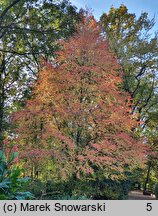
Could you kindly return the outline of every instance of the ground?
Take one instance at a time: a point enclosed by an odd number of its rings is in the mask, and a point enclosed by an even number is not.
[[[143,195],[143,192],[138,190],[134,191],[130,191],[128,195],[128,200],[154,200],[157,199],[153,197],[148,195]]]

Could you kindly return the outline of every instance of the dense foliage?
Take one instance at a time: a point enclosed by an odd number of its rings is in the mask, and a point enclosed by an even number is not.
[[[143,161],[145,150],[142,144],[137,141],[132,134],[132,128],[137,126],[136,117],[130,114],[130,96],[126,93],[122,91],[120,87],[122,80],[121,76],[118,71],[119,67],[117,61],[110,52],[108,45],[100,35],[100,30],[95,20],[91,17],[86,17],[78,27],[77,33],[67,41],[60,41],[61,50],[56,53],[57,56],[51,64],[45,63],[33,88],[32,98],[28,100],[24,108],[13,115],[13,119],[17,125],[18,142],[22,158],[27,158],[28,165],[32,164],[34,174],[39,168],[43,156],[49,158],[53,158],[52,162],[57,163],[63,168],[60,173],[61,177],[67,178],[73,176],[74,179],[81,178],[90,178],[94,179],[98,178],[118,179],[122,178],[126,169],[132,169]],[[24,150],[27,145],[27,152]]]
[[[30,91],[30,85],[34,79],[36,79],[40,64],[40,60],[44,58],[48,60],[54,56],[54,53],[57,49],[56,41],[61,38],[66,38],[72,34],[75,30],[75,24],[79,21],[79,17],[75,7],[74,7],[67,1],[63,1],[41,0],[43,1],[35,0],[26,0],[14,1],[6,0],[2,0],[0,3],[0,51],[0,147],[3,147],[3,141],[8,131],[10,132],[10,125],[8,121],[8,115],[14,110],[18,109],[23,103],[25,98],[29,97]]]
[[[123,77],[124,82],[122,88],[129,93],[133,101],[132,106],[132,113],[137,113],[138,117],[138,121],[142,122],[141,126],[135,128],[135,133],[139,137],[144,137],[146,143],[154,153],[148,157],[148,161],[146,165],[146,168],[143,172],[144,178],[144,182],[143,186],[146,191],[148,182],[156,182],[157,176],[157,146],[156,142],[157,138],[157,112],[158,108],[157,103],[158,98],[157,91],[157,71],[158,67],[157,63],[158,57],[158,46],[157,35],[153,33],[152,28],[154,25],[154,19],[149,19],[148,14],[145,12],[138,17],[133,13],[129,13],[127,7],[124,5],[122,5],[118,8],[111,7],[108,13],[103,13],[100,19],[100,23],[104,36],[108,41],[112,51],[117,57],[121,65],[124,72]],[[139,175],[142,176],[142,170]],[[153,183],[150,183],[151,187],[152,187]],[[150,172],[152,175],[150,178]]]
[[[100,19],[100,24],[105,37],[108,41],[110,45],[111,49],[115,54],[117,56],[118,60],[122,67],[124,73],[123,80],[124,78],[123,89],[129,93],[133,101],[132,112],[138,112],[140,120],[147,121],[149,117],[148,112],[154,109],[157,104],[157,94],[154,93],[157,88],[157,82],[156,75],[157,71],[158,49],[157,36],[151,35],[151,30],[154,24],[154,19],[150,20],[146,12],[142,13],[137,19],[135,14],[129,13],[127,7],[124,5],[122,5],[118,8],[111,7],[109,13],[103,13]]]
[[[0,152],[0,200],[8,199],[10,200],[15,199],[19,200],[24,199],[30,199],[34,198],[32,193],[31,195],[31,193],[27,191],[23,191],[23,188],[25,184],[29,181],[29,178],[27,177],[21,177],[21,171],[22,171],[19,167],[14,165],[15,160],[17,159],[18,153],[13,151],[9,152],[8,155],[5,155],[5,152],[1,151]]]

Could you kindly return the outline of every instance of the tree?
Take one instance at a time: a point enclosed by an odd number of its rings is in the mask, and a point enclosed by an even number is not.
[[[148,111],[155,108],[154,107],[157,103],[157,95],[155,92],[157,85],[156,73],[157,71],[157,55],[158,49],[156,36],[151,36],[150,30],[151,30],[154,24],[154,19],[150,20],[148,18],[148,14],[144,12],[137,19],[135,14],[129,13],[127,7],[124,5],[122,5],[118,8],[111,7],[109,13],[103,13],[100,19],[100,24],[105,37],[108,41],[111,49],[117,57],[119,62],[121,65],[124,72],[123,81],[124,79],[123,89],[128,92],[131,96],[133,103],[132,112],[135,112],[139,114],[139,119],[142,120],[147,121],[148,117]]]
[[[54,1],[50,0],[46,1],[31,0],[13,1],[8,1],[1,1],[0,8],[0,147],[3,147],[4,132],[7,132],[9,126],[8,121],[8,115],[14,110],[21,106],[24,100],[30,91],[30,84],[36,77],[38,72],[40,59],[44,58],[48,60],[53,57],[54,53],[57,49],[56,40],[69,37],[75,30],[75,25],[78,21],[79,17],[75,7],[74,7],[67,1]]]
[[[139,137],[144,137],[146,143],[152,151],[149,152],[146,173],[146,177],[144,185],[144,189],[146,190],[146,186],[148,182],[151,171],[155,165],[156,160],[156,148],[154,140],[158,138],[156,138],[155,128],[150,124],[153,120],[152,113],[157,113],[157,97],[158,99],[157,90],[157,57],[158,49],[157,36],[150,33],[154,24],[154,19],[149,20],[147,13],[141,13],[140,17],[136,18],[136,15],[129,13],[127,7],[124,5],[122,5],[118,8],[113,8],[112,6],[108,14],[105,13],[101,16],[100,21],[105,37],[108,41],[112,50],[118,58],[124,72],[123,81],[124,79],[123,89],[129,93],[131,97],[133,102],[132,107],[132,113],[138,113],[139,116],[138,121],[144,121],[139,128],[137,127],[135,131]]]
[[[129,168],[142,161],[144,156],[144,149],[143,145],[133,138],[131,129],[137,123],[135,117],[129,114],[129,106],[130,96],[126,93],[121,91],[120,87],[122,80],[120,73],[117,71],[120,67],[117,62],[116,58],[110,53],[108,45],[100,35],[100,30],[95,21],[92,17],[86,17],[83,22],[79,25],[77,33],[68,40],[60,41],[61,50],[56,53],[57,56],[51,64],[45,62],[45,68],[40,71],[38,79],[33,88],[32,97],[21,111],[16,112],[12,117],[17,126],[16,134],[18,135],[19,143],[23,156],[32,158],[38,156],[42,157],[45,152],[48,155],[53,155],[60,164],[69,172],[68,175],[73,173],[77,176],[88,175],[99,172],[103,175],[113,178],[123,174],[125,166]]]
[[[157,171],[158,163],[157,165],[158,153],[157,155],[158,149],[158,144],[157,146],[158,140],[158,131],[157,126],[158,122],[157,119],[158,113],[157,115],[157,110],[153,111],[155,112],[151,112],[148,114],[149,116],[148,120],[146,124],[146,127],[143,133],[144,137],[146,137],[146,142],[148,145],[151,152],[152,153],[148,155],[148,161],[147,161],[145,169],[146,173],[144,184],[144,189],[146,192],[147,188],[147,184],[151,183],[150,184],[151,187],[154,192],[154,187],[152,186],[155,186],[157,182],[158,175]],[[150,180],[153,179],[153,181]]]

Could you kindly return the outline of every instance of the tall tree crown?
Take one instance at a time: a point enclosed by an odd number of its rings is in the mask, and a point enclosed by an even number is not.
[[[35,154],[36,150],[41,150],[53,152],[54,156],[57,155],[57,160],[69,167],[71,165],[78,175],[82,173],[92,173],[99,169],[105,174],[109,173],[109,170],[121,172],[124,165],[135,164],[143,160],[144,152],[143,146],[133,138],[131,129],[137,124],[135,118],[129,114],[129,106],[130,96],[118,87],[122,83],[122,79],[118,70],[120,67],[115,57],[110,53],[108,45],[105,40],[101,37],[99,28],[95,20],[91,17],[85,17],[84,21],[78,26],[78,30],[76,34],[68,40],[60,40],[61,50],[56,53],[57,57],[51,64],[45,63],[45,68],[40,71],[39,78],[35,84],[33,92],[32,99],[28,101],[24,109],[14,114],[14,121],[18,123],[18,128],[17,130],[22,147],[27,146],[28,150]]]

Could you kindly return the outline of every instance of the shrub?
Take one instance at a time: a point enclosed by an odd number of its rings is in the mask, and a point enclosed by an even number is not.
[[[109,179],[105,179],[105,180],[93,182],[91,186],[93,188],[93,192],[92,196],[96,201],[96,199],[101,200],[99,199],[112,200],[122,200],[127,198],[129,190],[131,185],[130,181],[126,180],[118,181],[114,181]]]
[[[17,158],[18,154],[17,152],[12,152],[10,153],[8,158],[7,159],[3,151],[0,151],[0,200],[12,200],[16,199],[18,200],[29,199],[33,198],[33,196],[30,192],[26,191],[24,193],[23,188],[23,187],[29,180],[29,178],[28,177],[22,178],[20,178],[21,171],[22,171],[19,167],[15,167],[13,164],[14,160]]]
[[[83,199],[106,200],[119,200],[126,199],[131,186],[131,182],[126,180],[118,181],[113,181],[109,179],[100,180],[96,179],[95,181],[90,180],[76,179],[71,178],[66,181],[56,182],[57,183],[50,182],[47,185],[46,196],[42,197],[45,199],[72,199],[76,200],[79,199]]]

